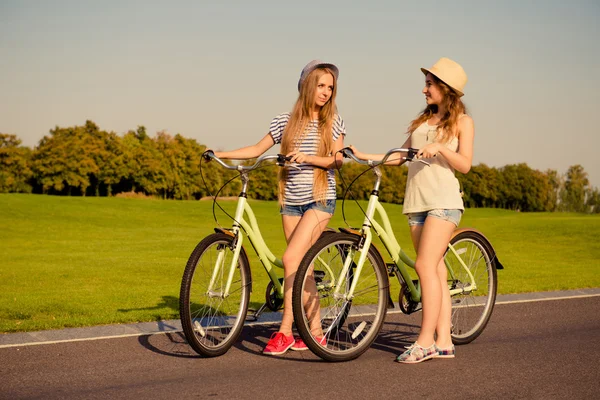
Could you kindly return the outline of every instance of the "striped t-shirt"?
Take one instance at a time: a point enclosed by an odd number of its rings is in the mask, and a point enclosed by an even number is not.
[[[304,205],[315,201],[313,194],[313,188],[314,166],[310,164],[299,164],[300,171],[294,168],[289,168],[288,177],[284,191],[284,204],[293,206],[300,205]],[[319,145],[318,121],[314,120],[309,123],[306,133],[302,139],[297,151],[316,157]],[[290,112],[277,115],[270,124],[270,133],[273,139],[276,144],[281,143],[282,136],[285,128],[290,118]],[[332,133],[333,141],[335,141],[342,135],[346,134],[344,122],[340,116],[336,115],[332,128]],[[328,186],[326,199],[336,200],[336,194],[335,173],[333,169],[328,169]]]

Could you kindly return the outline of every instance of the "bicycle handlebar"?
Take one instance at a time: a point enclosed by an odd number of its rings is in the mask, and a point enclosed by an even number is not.
[[[291,157],[282,154],[272,155],[263,155],[258,158],[254,164],[249,166],[239,165],[236,166],[227,164],[221,159],[216,156],[212,150],[206,150],[202,155],[206,161],[214,160],[222,166],[227,169],[234,170],[241,172],[245,172],[253,170],[259,167],[264,162],[272,160],[276,160],[276,162],[279,166],[283,166],[286,161],[290,161]],[[293,165],[291,166],[293,167],[299,168]]]
[[[363,160],[356,157],[353,152],[351,148],[347,147],[341,150],[344,156],[344,157],[353,159],[355,161],[361,164],[371,166],[376,166],[384,164],[391,155],[395,153],[407,153],[407,156],[401,158],[407,161],[418,161],[423,163],[429,167],[430,163],[420,159],[415,160],[415,157],[420,149],[412,148],[394,148],[389,150],[380,161],[367,160]]]

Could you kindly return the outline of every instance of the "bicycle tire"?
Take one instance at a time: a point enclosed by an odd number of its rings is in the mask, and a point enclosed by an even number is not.
[[[206,357],[215,357],[226,353],[238,338],[241,333],[245,320],[249,303],[251,276],[248,258],[243,248],[241,249],[228,296],[223,297],[229,271],[230,260],[233,255],[232,246],[235,237],[222,233],[216,233],[208,236],[199,243],[193,251],[188,261],[183,275],[180,292],[180,317],[184,334],[190,346],[199,354]],[[208,290],[215,263],[220,252],[223,260],[223,265],[218,272],[212,291]]]
[[[357,358],[367,350],[379,334],[387,312],[389,283],[385,264],[380,254],[374,246],[370,246],[352,299],[346,299],[346,295],[351,283],[357,279],[354,268],[350,268],[347,276],[342,283],[340,293],[336,295],[335,288],[337,280],[341,274],[343,264],[350,251],[354,252],[352,260],[353,264],[365,249],[357,251],[361,236],[344,233],[336,233],[323,236],[309,250],[299,265],[294,282],[293,293],[293,310],[295,323],[299,334],[307,346],[315,354],[326,361],[347,361]],[[312,335],[310,320],[304,306],[314,299],[314,294],[305,289],[314,275],[313,270],[322,271],[324,275],[318,288],[319,310],[319,326],[314,332],[318,339]]]
[[[470,230],[463,230],[454,236],[450,242],[473,276],[476,284],[476,290],[459,293],[451,297],[452,305],[452,339],[454,344],[459,345],[470,343],[482,333],[491,317],[495,302],[497,290],[497,274],[493,251],[489,243],[480,233]],[[448,277],[450,289],[460,288],[462,284],[468,287],[470,278],[464,268],[460,266],[455,254],[449,248],[444,255],[445,264],[454,271],[455,279]]]

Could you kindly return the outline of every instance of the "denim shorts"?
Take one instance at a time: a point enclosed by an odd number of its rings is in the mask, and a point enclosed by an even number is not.
[[[454,223],[457,227],[462,217],[463,211],[459,209],[433,209],[427,211],[412,213],[407,214],[408,222],[409,226],[414,226],[423,225],[427,217],[433,217],[437,218]]]
[[[301,205],[284,205],[280,210],[280,215],[295,216],[303,216],[307,211],[312,210],[316,210],[328,213],[332,215],[335,211],[336,201],[332,199],[327,199],[325,204],[318,202],[312,202],[307,204]]]

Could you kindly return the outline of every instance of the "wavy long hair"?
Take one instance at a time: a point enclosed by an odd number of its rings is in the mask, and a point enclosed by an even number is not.
[[[302,84],[298,98],[291,113],[290,118],[283,132],[281,144],[281,153],[286,154],[299,148],[312,120],[312,114],[315,103],[315,95],[319,80],[324,74],[330,74],[333,78],[333,90],[330,98],[319,111],[318,122],[318,133],[320,138],[317,156],[325,157],[331,155],[333,148],[332,128],[337,109],[336,105],[337,83],[334,72],[327,68],[317,68],[309,74]],[[327,170],[319,168],[314,168],[313,196],[316,201],[323,203],[326,201],[327,187]],[[290,171],[286,168],[281,168],[279,174],[279,201],[283,205],[285,184]]]
[[[441,116],[440,122],[437,127],[437,132],[436,141],[443,143],[447,143],[451,140],[459,135],[458,128],[458,120],[462,114],[466,114],[467,110],[460,97],[453,89],[434,75],[430,73],[435,83],[439,87],[443,97],[442,102],[443,107],[446,111],[445,115]],[[428,120],[438,112],[438,105],[429,105],[409,124],[408,133],[411,134],[424,122]]]

